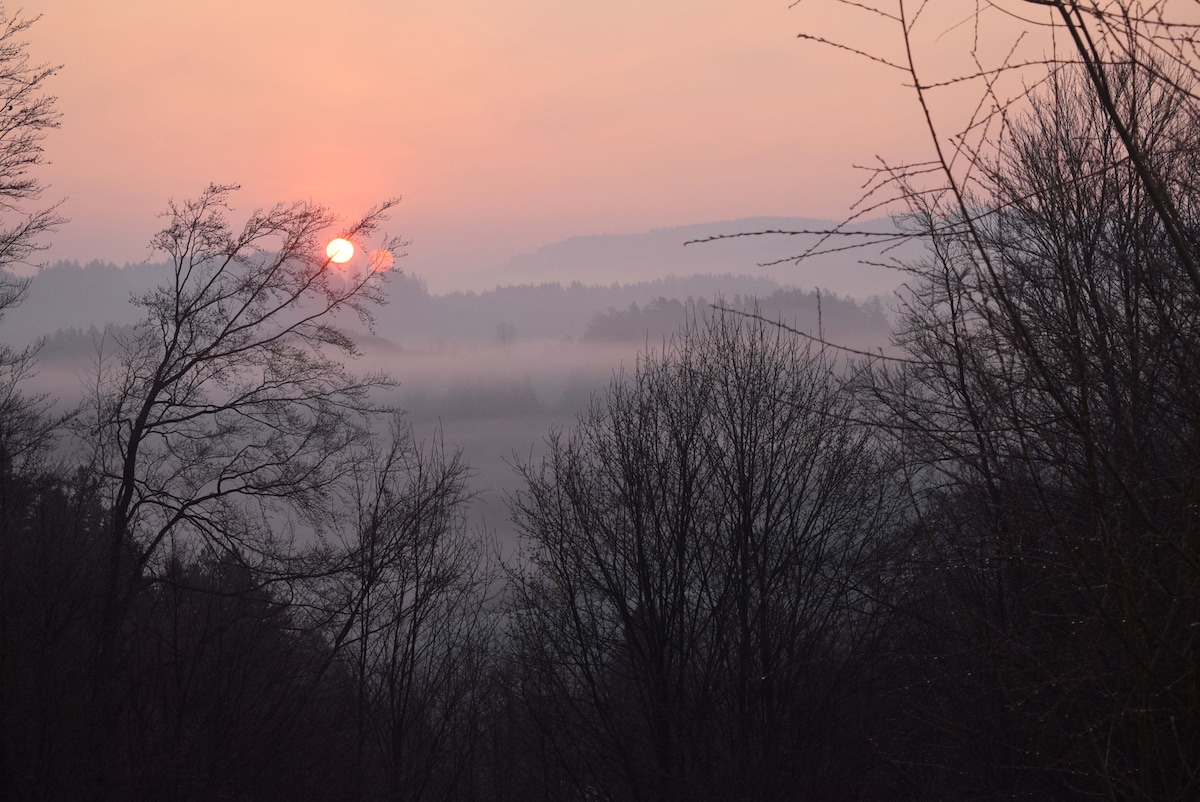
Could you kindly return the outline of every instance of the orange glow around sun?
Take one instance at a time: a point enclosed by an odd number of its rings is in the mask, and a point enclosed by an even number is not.
[[[355,248],[351,242],[343,238],[335,238],[329,242],[326,248],[326,254],[330,261],[339,264],[343,264],[347,262],[354,256]]]
[[[394,256],[389,250],[380,248],[372,251],[369,256],[368,262],[371,268],[377,272],[384,272],[390,269],[394,263]]]

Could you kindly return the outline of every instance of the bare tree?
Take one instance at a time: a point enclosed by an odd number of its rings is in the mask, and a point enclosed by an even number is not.
[[[634,374],[617,378],[567,436],[552,435],[544,462],[520,467],[527,486],[513,501],[513,514],[528,544],[526,572],[517,577],[515,624],[530,708],[572,775],[576,794],[618,799],[791,798],[799,787],[811,793],[842,793],[856,782],[847,757],[863,751],[839,749],[839,737],[852,737],[846,705],[857,662],[879,635],[874,595],[864,591],[897,506],[896,488],[876,458],[868,429],[854,425],[854,401],[830,379],[831,364],[770,324],[721,316],[679,335],[662,353],[645,356]]]
[[[486,609],[491,587],[486,538],[468,528],[465,517],[470,471],[458,452],[448,452],[439,437],[429,444],[416,441],[410,425],[398,416],[392,419],[389,446],[366,448],[351,473],[345,508],[355,513],[342,537],[346,568],[330,578],[325,607],[335,612],[323,624],[353,676],[357,697],[359,795],[363,798],[454,799],[471,796],[476,772],[473,756],[479,734],[478,717],[483,709],[494,616]]]
[[[55,205],[32,209],[45,189],[32,171],[43,162],[42,140],[46,132],[60,125],[55,97],[46,94],[47,84],[58,68],[31,63],[23,36],[38,19],[8,14],[0,7],[0,214],[5,215],[0,227],[0,322],[5,310],[16,307],[26,295],[31,280],[13,275],[11,267],[25,263],[45,246],[41,238],[62,222]],[[35,347],[16,348],[0,342],[0,473],[12,469],[14,461],[36,452],[54,424],[45,417],[45,398],[25,396],[17,386],[31,371]]]
[[[73,502],[85,495],[60,475],[50,475],[44,462],[46,445],[60,421],[50,414],[47,397],[25,393],[20,386],[33,369],[36,346],[16,347],[0,342],[0,787],[30,794],[42,783],[53,783],[47,754],[69,747],[70,734],[51,731],[50,721],[64,713],[71,691],[36,669],[40,662],[64,657],[79,637],[80,600],[90,589],[86,580],[45,588],[54,581],[37,582],[38,568],[46,569],[42,576],[57,576],[45,567],[67,562],[74,549],[86,550],[72,525],[84,517]],[[12,268],[28,262],[45,244],[41,239],[62,221],[54,205],[38,208],[44,188],[36,173],[43,160],[41,143],[47,131],[60,124],[55,98],[46,92],[56,67],[31,63],[24,36],[36,20],[0,7],[0,308],[0,323],[6,311],[19,305],[28,291],[31,279],[15,275]]]
[[[1200,595],[1200,558],[1193,538],[1198,463],[1194,435],[1200,422],[1192,378],[1200,357],[1196,334],[1200,304],[1171,232],[1105,104],[1084,90],[1088,76],[1063,72],[1031,99],[1031,113],[1012,123],[1010,140],[996,161],[980,162],[979,185],[987,190],[969,201],[971,223],[927,203],[908,222],[929,239],[930,257],[912,268],[917,277],[897,340],[911,357],[878,374],[872,388],[886,411],[880,421],[906,450],[923,525],[926,579],[953,601],[953,616],[933,616],[957,656],[940,664],[978,690],[979,716],[941,718],[942,737],[981,750],[952,760],[983,789],[1002,787],[1013,793],[1073,793],[1151,799],[1194,796],[1200,727],[1192,692],[1197,674],[1194,610]],[[1180,90],[1183,80],[1131,64],[1108,67],[1116,112],[1136,121],[1140,153],[1173,196],[1185,231],[1197,231],[1197,109]]]
[[[360,241],[375,234],[395,201],[384,203],[347,226],[326,208],[308,202],[254,211],[238,229],[228,222],[228,201],[235,187],[211,186],[196,200],[170,205],[166,227],[153,239],[153,247],[167,256],[173,269],[161,287],[134,299],[146,317],[128,336],[117,335],[115,356],[103,352],[93,396],[78,428],[92,455],[92,466],[107,482],[110,524],[105,552],[106,591],[96,665],[98,743],[115,724],[118,706],[111,689],[119,663],[122,626],[132,601],[152,583],[172,541],[206,542],[222,553],[241,554],[264,576],[284,577],[306,569],[290,563],[294,555],[284,531],[295,522],[319,525],[335,482],[348,472],[355,447],[367,435],[366,418],[379,407],[371,392],[391,385],[384,375],[355,376],[342,361],[357,354],[353,338],[336,324],[346,314],[370,322],[371,307],[383,300],[380,273],[343,271],[324,256],[324,238],[337,225],[341,236]],[[97,797],[114,793],[102,758],[98,757]]]
[[[867,58],[909,85],[929,134],[929,158],[876,167],[853,217],[907,211],[896,239],[921,238],[930,246],[927,260],[898,266],[913,273],[898,342],[907,353],[876,372],[870,390],[882,404],[878,424],[893,434],[917,503],[910,614],[930,660],[908,686],[966,691],[963,696],[918,693],[912,710],[938,735],[905,757],[924,783],[932,766],[943,766],[953,795],[1099,795],[1114,798],[1189,798],[1195,794],[1197,751],[1195,682],[1193,610],[1200,578],[1193,540],[1196,409],[1189,377],[1195,366],[1195,315],[1200,293],[1196,212],[1197,24],[1193,4],[1164,2],[1021,0],[943,7],[934,2],[832,2],[855,23],[836,32],[807,27],[800,37]],[[844,247],[847,227],[824,231],[808,253]],[[880,48],[864,33],[876,23],[896,35]],[[960,35],[960,59],[946,59],[945,44]],[[998,41],[999,30],[1017,31],[1010,42]],[[974,86],[974,103],[960,103]]]

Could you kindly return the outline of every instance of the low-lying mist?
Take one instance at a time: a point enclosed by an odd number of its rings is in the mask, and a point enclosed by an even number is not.
[[[483,293],[429,294],[419,279],[398,275],[390,279],[392,302],[381,310],[372,331],[356,328],[361,354],[353,366],[360,372],[385,371],[400,383],[379,400],[406,412],[418,439],[441,437],[448,447],[460,448],[475,472],[472,523],[495,532],[506,549],[513,543],[504,496],[518,488],[513,462],[539,459],[551,428],[567,428],[621,370],[632,371],[641,353],[661,348],[675,332],[714,313],[714,305],[760,316],[861,350],[886,347],[889,327],[880,301],[865,302],[784,287],[764,278],[707,276],[606,287],[549,284],[501,288]],[[50,269],[47,280],[0,330],[7,337],[11,321],[25,342],[43,337],[35,374],[24,389],[49,394],[65,409],[83,399],[95,378],[100,358],[114,359],[115,335],[137,318],[135,306],[90,305],[72,293],[70,276],[92,269],[69,265]],[[126,299],[149,281],[146,266],[127,273],[104,269],[103,293],[91,276],[77,286],[108,302],[121,293]]]

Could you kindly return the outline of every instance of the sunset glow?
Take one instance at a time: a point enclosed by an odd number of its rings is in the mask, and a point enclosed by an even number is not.
[[[380,248],[371,251],[368,259],[368,263],[371,269],[377,272],[385,272],[391,269],[394,263],[394,256],[389,250]]]
[[[66,117],[47,145],[50,200],[68,196],[70,224],[52,238],[46,260],[138,262],[167,198],[191,196],[216,176],[241,183],[244,209],[305,197],[352,214],[396,193],[405,196],[396,224],[413,243],[411,268],[443,288],[490,285],[504,276],[475,279],[515,256],[570,236],[626,232],[767,214],[839,218],[857,196],[860,177],[853,167],[880,154],[905,156],[917,117],[893,119],[909,98],[896,81],[840,53],[796,41],[796,32],[832,28],[820,7],[790,11],[788,3],[626,3],[616,7],[531,0],[508,4],[359,3],[348,6],[338,27],[355,31],[355,59],[310,58],[328,47],[328,5],[315,3],[241,3],[213,0],[198,18],[191,5],[170,3],[66,4],[38,0],[24,6],[30,15],[46,12],[31,36],[33,62],[66,65],[52,85]],[[331,98],[333,111],[314,114],[314,100]],[[219,58],[202,43],[224,41]],[[110,43],[129,39],[139,47],[113,48]],[[195,113],[220,107],[226,114]]]
[[[355,248],[351,242],[343,238],[335,238],[329,242],[326,248],[326,255],[330,261],[339,264],[343,264],[349,261],[354,256]]]

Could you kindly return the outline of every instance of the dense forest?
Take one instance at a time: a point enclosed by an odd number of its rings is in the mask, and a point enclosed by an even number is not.
[[[166,278],[134,295],[137,319],[106,333],[81,403],[68,409],[28,389],[37,347],[0,346],[0,790],[17,800],[386,800],[1195,799],[1200,793],[1200,291],[1200,119],[1193,82],[1150,59],[1088,60],[1059,68],[1015,110],[995,157],[975,163],[974,190],[947,207],[914,190],[899,223],[925,254],[908,262],[888,353],[841,346],[834,321],[808,332],[779,321],[817,296],[787,291],[719,303],[660,299],[598,311],[578,337],[645,339],[648,348],[601,387],[570,428],[548,432],[546,455],[516,461],[519,488],[507,500],[521,547],[500,556],[488,533],[467,525],[472,470],[452,445],[416,436],[410,420],[386,403],[393,376],[355,369],[361,346],[345,322],[368,321],[384,298],[379,274],[337,274],[321,247],[336,218],[315,203],[283,205],[230,222],[228,186],[171,207],[154,245]],[[36,165],[40,133],[58,121],[39,74],[20,60],[8,87],[21,137],[0,136],[13,164]],[[58,222],[52,210],[31,212],[6,230],[0,257],[25,260]],[[0,272],[0,311],[18,309],[31,283]],[[391,208],[384,203],[347,227],[346,236],[369,241]],[[36,201],[36,183],[0,182],[5,209]]]

